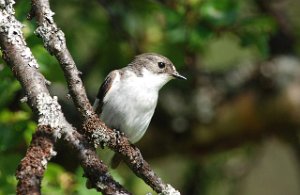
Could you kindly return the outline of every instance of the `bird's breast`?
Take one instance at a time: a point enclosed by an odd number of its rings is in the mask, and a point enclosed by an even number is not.
[[[158,90],[148,89],[143,82],[142,78],[138,77],[132,77],[117,83],[117,86],[114,86],[113,90],[108,93],[104,100],[103,110],[101,116],[101,118],[109,127],[118,129],[124,132],[133,143],[139,140],[143,135],[148,127],[154,112],[157,103],[158,95]]]

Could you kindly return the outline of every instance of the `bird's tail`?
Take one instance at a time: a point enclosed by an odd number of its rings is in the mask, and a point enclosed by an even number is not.
[[[110,165],[112,169],[116,169],[118,167],[122,160],[121,155],[117,153],[115,153],[112,158],[110,162]]]

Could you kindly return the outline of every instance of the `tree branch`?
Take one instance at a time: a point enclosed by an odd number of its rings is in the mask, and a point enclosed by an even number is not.
[[[91,148],[85,138],[76,131],[66,120],[57,101],[56,97],[51,97],[46,86],[46,81],[42,74],[38,71],[38,65],[30,50],[27,46],[22,34],[21,29],[22,25],[15,19],[13,7],[14,1],[0,1],[0,45],[3,52],[3,58],[12,70],[15,76],[20,82],[29,100],[29,104],[38,116],[38,121],[39,129],[33,139],[30,147],[27,152],[25,157],[22,161],[17,172],[17,179],[19,180],[17,192],[20,194],[40,194],[40,183],[47,163],[53,155],[53,140],[61,137],[74,147],[78,154],[82,166],[93,187],[106,194],[130,194],[109,175],[107,168],[98,158],[93,148]]]
[[[40,189],[41,187],[41,181],[45,171],[47,162],[57,153],[53,150],[54,142],[54,138],[52,134],[52,129],[48,126],[38,126],[36,132],[33,136],[31,143],[24,158],[22,160],[17,170],[16,175],[18,181],[17,190],[17,194],[28,194],[37,195],[41,193]]]
[[[32,5],[31,16],[36,18],[38,25],[36,32],[43,40],[45,48],[56,57],[60,64],[67,80],[69,90],[73,100],[84,121],[83,132],[96,147],[100,145],[107,145],[107,146],[123,156],[127,164],[135,173],[135,174],[141,178],[157,192],[164,194],[178,194],[180,193],[168,184],[164,184],[160,178],[151,170],[150,165],[143,159],[140,150],[133,145],[132,145],[124,135],[105,126],[104,124],[95,113],[86,95],[85,89],[79,76],[80,74],[71,55],[67,48],[63,32],[59,29],[57,27],[52,17],[54,13],[50,10],[49,0],[32,0]]]
[[[56,57],[60,64],[64,72],[65,76],[67,80],[69,91],[72,97],[76,107],[80,113],[84,120],[88,120],[91,114],[92,113],[87,111],[94,110],[88,100],[81,78],[78,76],[81,74],[78,70],[74,61],[67,47],[64,33],[58,28],[54,22],[53,17],[54,13],[50,9],[49,0],[31,0],[32,8],[30,13],[29,18],[35,17],[38,25],[36,32],[42,39],[45,47],[50,53]]]

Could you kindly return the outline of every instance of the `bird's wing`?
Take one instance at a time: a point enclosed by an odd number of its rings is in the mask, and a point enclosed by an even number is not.
[[[97,97],[94,103],[93,107],[95,112],[99,115],[101,114],[103,105],[104,103],[104,99],[106,95],[109,91],[111,88],[113,82],[117,74],[117,72],[116,71],[112,71],[106,78],[102,85],[100,87],[98,92]]]

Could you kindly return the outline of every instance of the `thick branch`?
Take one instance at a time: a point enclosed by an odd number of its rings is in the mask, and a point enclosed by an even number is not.
[[[50,8],[48,0],[32,0],[32,6],[31,17],[35,16],[38,24],[37,33],[44,40],[44,45],[58,60],[65,74],[71,96],[73,100],[84,119],[83,132],[95,146],[103,145],[107,145],[107,146],[123,156],[128,166],[134,171],[136,175],[140,177],[156,191],[156,192],[166,194],[179,194],[179,192],[174,189],[169,185],[164,184],[160,178],[152,171],[148,163],[143,159],[140,150],[133,146],[124,135],[110,129],[103,124],[95,113],[88,99],[80,77],[79,76],[80,74],[76,67],[75,63],[70,54],[67,48],[63,32],[58,29],[52,18],[53,14]]]
[[[34,134],[30,145],[25,156],[22,160],[17,170],[16,174],[17,180],[18,178],[17,194],[29,194],[36,195],[40,194],[41,182],[48,160],[52,158],[56,153],[53,149],[54,143],[54,138],[52,134],[52,129],[48,126],[39,126],[35,134]]]
[[[84,169],[86,174],[94,187],[106,194],[129,194],[121,185],[114,181],[108,172],[107,168],[97,157],[94,150],[90,147],[83,137],[67,122],[55,97],[51,97],[46,86],[46,81],[42,75],[38,71],[38,65],[30,50],[26,45],[21,30],[22,25],[14,18],[13,1],[7,1],[0,5],[1,9],[0,14],[0,45],[3,52],[3,57],[12,70],[15,76],[20,82],[27,95],[31,107],[39,117],[39,128],[48,134],[44,134],[38,131],[36,136],[33,140],[31,146],[28,151],[18,170],[17,176],[19,182],[17,191],[21,193],[28,192],[39,194],[41,180],[44,172],[45,166],[50,159],[53,153],[52,146],[52,139],[45,135],[51,134],[54,139],[60,138],[62,134],[64,139],[74,147],[78,151],[78,155],[81,161],[81,164]],[[32,183],[28,183],[29,176]],[[27,168],[33,171],[28,173]],[[35,161],[31,163],[30,159]],[[47,145],[41,146],[42,143]]]

